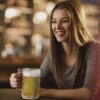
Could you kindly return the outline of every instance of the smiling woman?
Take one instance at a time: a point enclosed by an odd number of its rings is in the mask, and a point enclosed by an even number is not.
[[[59,9],[55,11],[52,19],[52,28],[55,36],[58,42],[65,42],[69,39],[67,38],[70,33],[70,28],[71,24],[70,26],[70,20],[68,15],[64,9]]]
[[[97,76],[96,72],[100,73],[99,72],[99,66],[100,66],[99,62],[96,58],[100,59],[100,54],[97,53],[100,51],[100,46],[99,41],[95,40],[95,39],[88,31],[84,20],[83,8],[81,3],[77,0],[67,0],[65,1],[59,2],[54,8],[52,11],[51,15],[50,26],[50,49],[47,54],[47,55],[44,60],[40,67],[41,69],[41,83],[40,96],[47,96],[57,98],[69,99],[78,100],[89,100],[94,98],[97,92],[99,81],[98,79],[99,73]],[[19,86],[20,82],[15,82],[20,79],[16,78],[16,73],[15,73],[11,75],[10,80],[11,86],[15,88]],[[95,81],[94,78],[97,78]]]

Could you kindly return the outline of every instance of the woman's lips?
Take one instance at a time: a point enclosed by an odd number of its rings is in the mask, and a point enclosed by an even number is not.
[[[58,35],[62,35],[66,32],[62,31],[57,31],[56,34]]]

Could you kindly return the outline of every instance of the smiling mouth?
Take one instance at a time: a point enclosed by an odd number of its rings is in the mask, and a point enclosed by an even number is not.
[[[58,35],[62,35],[66,32],[62,31],[59,31],[55,33]]]

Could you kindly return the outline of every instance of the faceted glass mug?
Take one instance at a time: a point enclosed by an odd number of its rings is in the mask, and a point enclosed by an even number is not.
[[[39,94],[40,82],[40,69],[30,68],[24,68],[23,70],[22,83],[22,94],[21,94],[23,99],[38,99],[39,98]]]

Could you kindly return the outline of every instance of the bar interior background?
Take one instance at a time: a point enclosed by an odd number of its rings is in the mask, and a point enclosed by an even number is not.
[[[10,88],[9,79],[10,75],[12,72],[16,72],[17,68],[21,67],[39,67],[46,53],[49,46],[49,20],[51,11],[55,4],[62,0],[0,0],[0,88]],[[100,0],[82,0],[86,13],[87,20],[86,21],[89,31],[97,37],[100,38],[99,31],[100,33]]]

